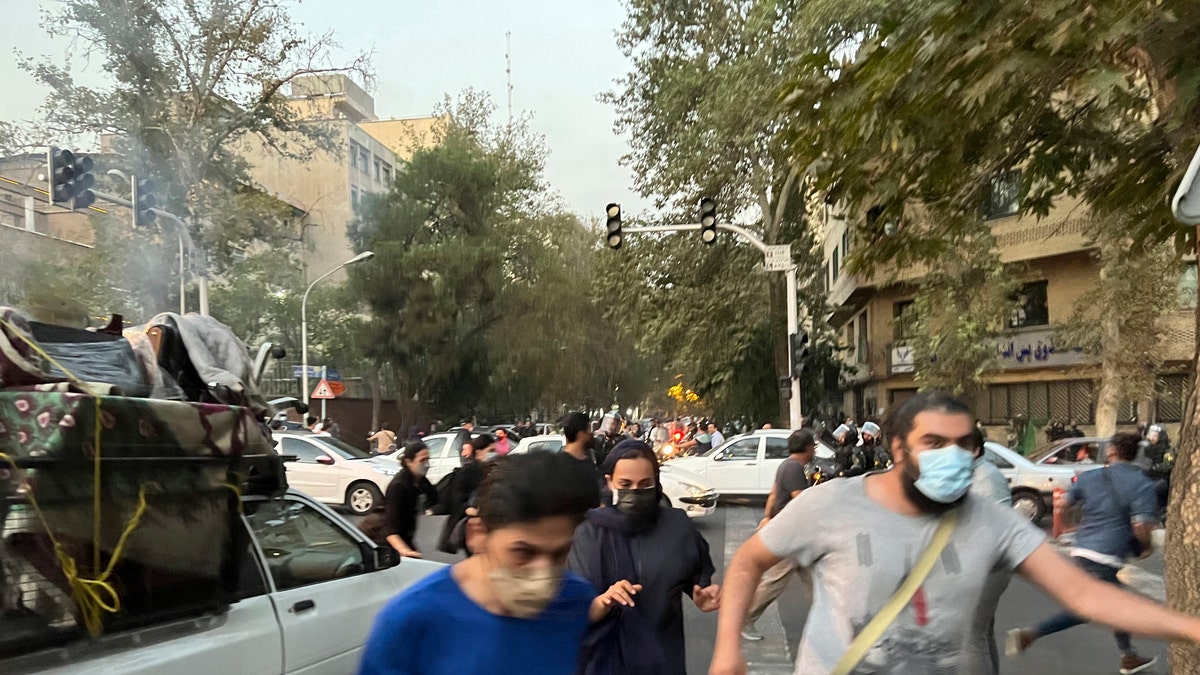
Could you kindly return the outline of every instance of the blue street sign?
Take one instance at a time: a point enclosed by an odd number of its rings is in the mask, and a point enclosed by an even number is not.
[[[326,380],[341,382],[342,378],[340,371],[330,368],[324,374]],[[307,376],[311,379],[321,379],[323,368],[320,366],[310,366],[308,368],[309,372]],[[303,367],[295,364],[292,368],[292,378],[301,378],[303,375]]]

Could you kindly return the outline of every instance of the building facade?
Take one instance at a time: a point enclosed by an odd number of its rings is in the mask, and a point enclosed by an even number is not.
[[[238,151],[251,163],[251,176],[257,187],[289,204],[296,204],[303,215],[297,219],[295,230],[303,245],[302,257],[308,277],[315,277],[354,256],[347,234],[361,207],[372,195],[387,194],[399,165],[411,158],[416,149],[434,144],[446,119],[432,116],[397,119],[380,119],[375,115],[373,98],[346,75],[322,75],[297,78],[292,84],[288,103],[300,119],[316,126],[326,135],[325,146],[302,163],[285,157],[255,138],[244,138]]]
[[[984,376],[985,387],[976,400],[976,416],[988,426],[1001,428],[1011,420],[1027,420],[1040,427],[1051,421],[1076,422],[1085,433],[1094,433],[1095,397],[1101,370],[1094,357],[1056,342],[1056,329],[1074,313],[1077,303],[1095,288],[1100,270],[1085,237],[1088,213],[1077,204],[1063,203],[1044,219],[1018,216],[1016,199],[989,203],[985,211],[1003,263],[1020,263],[1018,307],[1008,319],[1004,337],[995,344],[995,360]],[[827,321],[838,336],[841,357],[851,374],[841,377],[838,390],[829,392],[825,405],[829,412],[843,411],[859,419],[878,418],[917,392],[914,374],[911,315],[905,312],[911,306],[923,271],[915,268],[885,275],[889,281],[845,272],[843,263],[855,244],[849,224],[836,206],[828,206],[818,220],[822,233],[827,293],[832,312]],[[1165,362],[1158,376],[1157,395],[1148,399],[1123,401],[1118,414],[1118,425],[1131,426],[1141,422],[1164,423],[1174,432],[1182,418],[1195,342],[1196,267],[1194,261],[1180,274],[1178,311],[1164,318],[1160,336]]]

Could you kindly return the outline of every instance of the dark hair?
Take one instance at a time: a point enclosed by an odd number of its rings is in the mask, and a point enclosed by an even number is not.
[[[421,450],[427,450],[428,446],[423,441],[410,441],[404,445],[402,457],[402,461],[413,461]]]
[[[577,522],[582,521],[586,513],[599,502],[599,487],[593,475],[581,468],[577,460],[559,453],[532,453],[517,455],[509,455],[498,459],[478,490],[475,501],[481,519],[489,531],[516,524],[535,522],[547,517],[566,516]]]
[[[579,433],[591,430],[591,423],[589,418],[581,412],[570,412],[563,418],[562,423],[563,433],[567,442],[572,443],[576,441]]]
[[[1125,461],[1132,461],[1136,459],[1139,451],[1139,445],[1142,439],[1136,434],[1132,433],[1117,433],[1112,437],[1110,442],[1116,449],[1119,457]]]
[[[905,443],[914,426],[915,417],[920,413],[930,411],[935,411],[951,414],[960,414],[971,415],[971,411],[965,402],[947,392],[937,390],[918,393],[893,410],[883,425],[883,430],[889,439],[900,439]]]
[[[815,449],[816,441],[815,437],[811,430],[807,429],[801,429],[792,433],[787,440],[787,446],[790,454],[797,454],[810,449]]]
[[[316,423],[319,419],[314,416],[310,415],[306,417],[306,423],[309,427],[310,426]]]
[[[980,429],[977,426],[971,434],[974,445],[973,454],[977,457],[982,456],[985,450],[984,446],[986,439]]]
[[[380,429],[381,431],[385,431],[390,430],[390,425],[386,422],[385,422],[380,425]]]
[[[657,458],[651,446],[640,440],[634,439],[626,439],[616,444],[606,458],[601,468],[601,473],[606,476],[610,476],[614,473],[616,465],[620,460],[631,459],[643,459],[649,462],[653,468],[656,487],[660,497],[662,493],[659,464]]]
[[[473,450],[478,451],[486,448],[496,442],[495,438],[491,434],[483,433],[470,440]]]

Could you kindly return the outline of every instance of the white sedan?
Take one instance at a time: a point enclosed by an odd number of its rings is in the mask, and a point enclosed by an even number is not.
[[[682,467],[663,465],[660,470],[660,476],[663,492],[670,500],[672,505],[682,510],[690,517],[704,517],[714,512],[720,493],[712,488],[702,477]],[[525,438],[512,450],[511,454],[521,454],[531,452],[560,452],[566,444],[565,437],[559,433]]]
[[[785,429],[768,429],[733,437],[723,444],[701,455],[681,457],[669,460],[663,467],[687,470],[700,476],[722,495],[768,495],[772,488],[778,468],[789,456],[787,439],[793,431]],[[818,458],[833,459],[833,449],[818,441],[816,453]]]
[[[1078,474],[1103,465],[1075,463],[1068,465],[1056,465],[1052,463],[1040,463],[1036,461],[1037,457],[1027,458],[1004,446],[993,442],[985,442],[985,457],[998,467],[1008,482],[1012,495],[1012,507],[1036,524],[1052,507],[1052,496],[1055,489],[1068,489],[1075,480]]]
[[[289,485],[323,503],[333,505],[343,505],[356,515],[365,515],[382,503],[382,498],[390,481],[400,471],[396,463],[372,457],[366,452],[327,434],[302,431],[274,431],[273,438],[276,442],[276,451],[285,458],[286,477]]]

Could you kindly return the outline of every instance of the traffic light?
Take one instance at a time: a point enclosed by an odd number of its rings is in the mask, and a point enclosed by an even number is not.
[[[615,203],[611,203],[606,206],[607,226],[607,236],[606,243],[609,248],[616,250],[621,247],[623,238],[622,231],[621,209],[619,205]]]
[[[71,180],[73,176],[75,161],[73,153],[69,150],[50,147],[47,152],[47,171],[46,175],[51,203],[68,203],[73,195],[71,191]]]
[[[809,347],[810,339],[808,333],[801,330],[801,332],[789,335],[789,341],[791,358],[792,372],[793,377],[801,377],[805,363],[810,355],[810,351]]]
[[[700,210],[700,217],[699,221],[701,226],[700,232],[702,242],[709,245],[715,243],[717,236],[717,230],[716,225],[717,221],[715,201],[709,198],[704,198],[700,200],[699,208]]]
[[[154,224],[157,216],[153,210],[156,205],[156,201],[153,191],[155,186],[152,180],[133,177],[131,181],[131,201],[133,205],[134,227],[148,227]]]
[[[50,147],[47,153],[47,179],[51,203],[66,204],[70,209],[82,209],[92,205],[96,196],[90,188],[94,185],[93,162],[87,155],[77,156],[69,150]]]
[[[73,176],[71,180],[72,192],[71,209],[84,209],[92,205],[95,201],[95,194],[91,189],[95,184],[93,160],[88,156],[84,155],[75,158]]]

